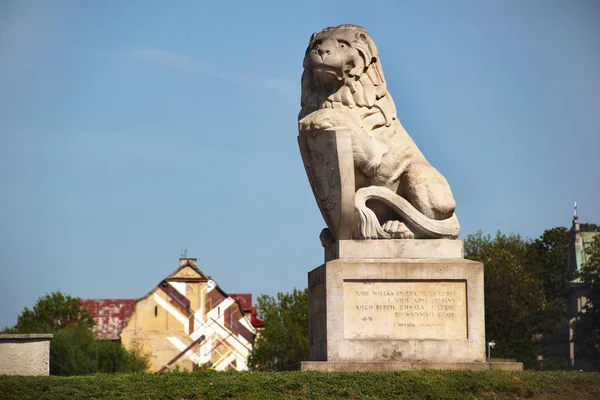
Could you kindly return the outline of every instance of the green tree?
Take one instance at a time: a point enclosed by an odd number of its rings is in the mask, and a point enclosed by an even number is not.
[[[95,340],[95,346],[92,354],[94,354],[98,363],[98,371],[104,373],[114,373],[121,372],[125,373],[138,372],[144,372],[149,366],[149,355],[142,354],[140,349],[136,347],[128,350],[118,342],[103,340]]]
[[[595,236],[586,251],[589,257],[586,263],[582,267],[580,274],[581,280],[590,287],[587,296],[587,301],[573,324],[576,359],[584,360],[591,364],[593,368],[600,369],[600,264],[600,234]]]
[[[494,239],[479,232],[474,235],[469,235],[465,241],[465,252],[467,258],[484,263],[485,318],[486,322],[486,339],[497,342],[492,355],[497,357],[516,358],[530,368],[538,365],[536,359],[539,351],[539,336],[547,330],[547,319],[548,303],[545,297],[543,279],[540,277],[543,273],[537,252],[528,240],[522,238],[518,235],[505,235],[498,232]]]
[[[97,372],[98,368],[96,359],[92,356],[94,344],[94,336],[92,332],[84,326],[78,325],[73,325],[55,333],[50,346],[50,373],[53,375],[83,375]]]
[[[592,223],[581,223],[580,226],[580,231],[583,232],[600,232],[600,225],[599,225]]]
[[[54,334],[50,349],[50,372],[54,375],[83,375],[95,373],[140,372],[148,369],[148,359],[135,349],[128,351],[120,343],[106,340],[98,340],[89,329],[81,325],[72,325]]]
[[[13,328],[4,329],[8,333],[51,333],[56,332],[68,327],[77,325],[90,329],[93,327],[94,323],[93,317],[87,308],[82,306],[81,299],[62,294],[61,292],[55,292],[39,298],[31,311],[27,306],[18,318],[17,324]]]
[[[98,340],[92,332],[92,328],[94,324],[93,318],[89,310],[81,305],[81,299],[55,292],[39,298],[32,310],[25,308],[14,327],[5,330],[9,333],[54,333],[50,346],[50,372],[54,375],[82,375],[100,372],[110,373],[115,372],[139,372],[148,369],[148,357],[144,355],[137,349],[128,350],[123,347],[121,343],[102,340]]]
[[[545,231],[538,239],[533,242],[533,247],[537,250],[541,263],[543,283],[545,292],[548,297],[559,297],[564,298],[564,295],[568,279],[569,261],[569,250],[571,235],[570,231],[564,227],[556,227]]]
[[[284,371],[292,368],[301,361],[306,360],[308,353],[308,289],[301,290],[294,289],[293,293],[277,293],[277,299],[264,294],[258,297],[258,310],[265,323],[265,327],[258,337],[249,358],[249,366],[254,369],[269,371]]]
[[[566,286],[568,282],[569,260],[569,251],[571,236],[570,231],[564,227],[555,227],[544,232],[541,237],[535,240],[532,245],[537,254],[540,268],[540,278],[542,282],[546,301],[544,331],[550,333],[554,333],[558,332],[565,326],[567,317],[567,309]]]

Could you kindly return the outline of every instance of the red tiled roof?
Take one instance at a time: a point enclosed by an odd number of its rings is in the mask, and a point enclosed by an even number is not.
[[[265,326],[264,321],[258,318],[257,315],[257,309],[256,307],[252,307],[251,316],[251,323],[253,327],[258,328],[264,328]]]
[[[137,299],[84,299],[81,304],[89,309],[95,321],[94,331],[100,339],[120,340],[120,333],[127,323],[134,311]]]
[[[250,312],[252,309],[252,294],[229,294],[229,296],[240,303],[241,307],[244,312]]]
[[[257,317],[257,311],[256,307],[252,306],[252,294],[229,294],[230,297],[239,302],[244,313],[250,312],[251,316],[250,321],[253,327],[258,328],[262,328],[265,326],[263,321]]]

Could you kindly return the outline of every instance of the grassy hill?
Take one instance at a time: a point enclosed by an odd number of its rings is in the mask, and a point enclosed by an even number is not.
[[[558,399],[578,400],[600,399],[600,373],[566,372],[542,372],[524,371],[516,372],[494,371],[446,371],[422,370],[417,371],[337,373],[318,372],[246,373],[205,371],[192,373],[130,374],[94,375],[75,377],[46,377],[0,376],[0,399],[33,399],[37,400],[52,399],[234,399],[434,399]]]

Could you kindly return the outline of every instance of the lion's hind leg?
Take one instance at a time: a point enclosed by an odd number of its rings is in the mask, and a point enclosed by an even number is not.
[[[367,202],[371,200],[379,200],[391,208],[414,234],[415,238],[445,238],[456,239],[459,234],[459,225],[455,214],[445,220],[438,220],[427,217],[413,206],[410,202],[390,189],[379,186],[362,187],[355,193],[355,206],[357,221],[355,235],[356,239],[391,239],[391,234],[382,228],[374,211],[367,206]],[[406,234],[399,221],[395,218],[384,223],[388,229],[395,233]]]
[[[437,220],[443,220],[451,217],[454,213],[456,204],[448,183],[444,176],[430,164],[422,163],[408,165],[400,179],[399,194],[410,202],[416,209],[429,218]]]

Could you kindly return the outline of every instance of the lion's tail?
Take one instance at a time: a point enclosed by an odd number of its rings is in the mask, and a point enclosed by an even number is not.
[[[373,211],[366,206],[366,202],[372,199],[381,201],[390,207],[402,217],[403,221],[413,232],[417,238],[428,238],[435,239],[439,238],[456,239],[459,234],[460,228],[458,220],[455,214],[444,220],[435,220],[427,217],[420,212],[411,204],[405,199],[387,188],[378,186],[370,186],[358,190],[355,195],[355,208],[357,216],[358,226],[358,234],[360,239],[387,239],[391,236],[382,229],[377,217]]]

